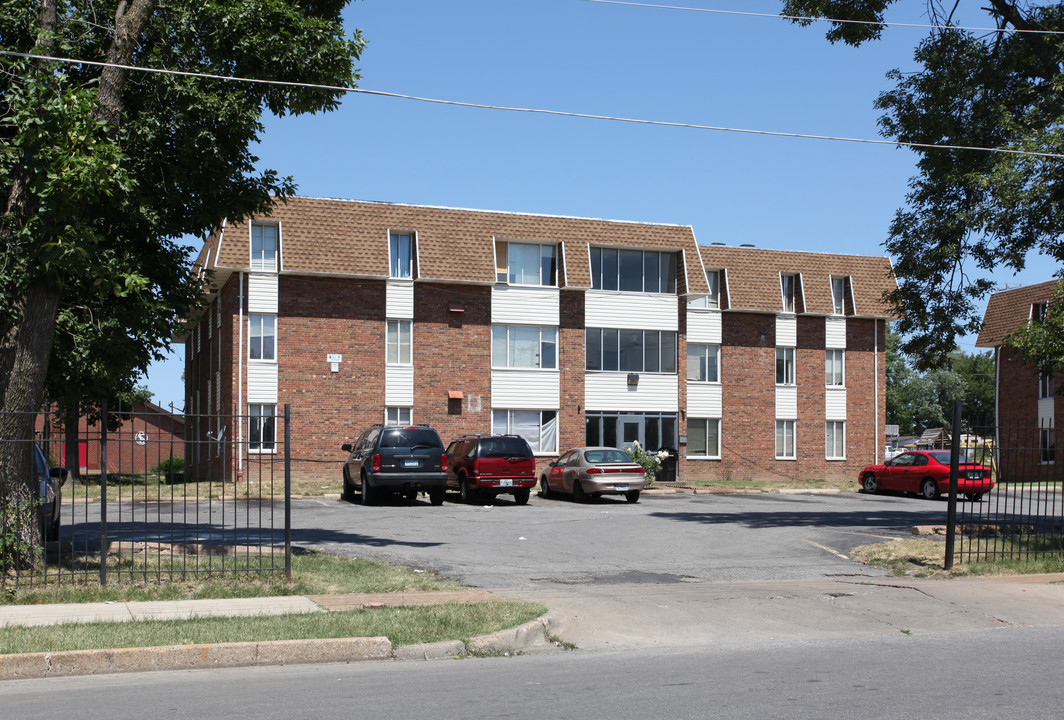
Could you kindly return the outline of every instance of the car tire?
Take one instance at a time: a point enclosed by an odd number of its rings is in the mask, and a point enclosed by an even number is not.
[[[968,501],[973,502],[979,502],[982,500],[984,493],[982,492],[978,492],[976,493],[969,493],[965,496]]]
[[[435,488],[429,491],[428,492],[431,505],[436,506],[443,505],[445,493],[445,488],[441,487],[439,488]]]
[[[926,499],[931,500],[939,499],[938,498],[940,494],[937,483],[933,479],[925,478],[922,482],[920,488],[921,495]]]
[[[632,490],[625,493],[625,498],[628,503],[635,503],[639,501],[640,491],[636,490]]]
[[[367,477],[363,475],[362,477],[361,492],[361,504],[365,506],[373,505],[375,501],[375,494],[370,485]]]
[[[460,499],[463,504],[471,504],[475,499],[475,494],[471,487],[470,489],[468,478],[464,475],[459,476],[459,491]]]
[[[575,480],[573,487],[573,501],[579,503],[584,503],[588,502],[589,498],[588,494],[584,490],[582,485],[579,480]]]
[[[862,487],[865,492],[871,494],[877,493],[879,488],[879,481],[873,473],[866,473],[862,480]]]
[[[345,467],[343,474],[342,499],[347,502],[354,502],[355,496],[353,485],[350,481],[346,468]]]
[[[541,489],[540,492],[541,496],[545,499],[552,497],[552,493],[546,476],[542,476],[540,480]]]
[[[418,492],[415,490],[404,491],[403,496],[407,503],[414,503],[416,500]]]
[[[525,505],[528,503],[530,495],[530,489],[518,489],[513,494],[514,500],[517,505]]]

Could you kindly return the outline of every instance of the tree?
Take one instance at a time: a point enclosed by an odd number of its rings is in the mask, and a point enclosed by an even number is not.
[[[128,65],[184,72],[349,87],[358,79],[353,64],[364,46],[360,33],[345,35],[340,14],[348,0],[118,0],[82,4],[66,0],[9,0],[0,14],[0,45],[4,51],[32,56],[0,55],[0,173],[4,202],[0,225],[0,513],[5,561],[15,565],[32,564],[38,541],[36,524],[27,519],[35,494],[29,444],[4,442],[30,438],[47,382],[72,381],[112,385],[122,376],[121,367],[143,369],[198,301],[199,285],[187,250],[176,241],[184,235],[204,235],[224,220],[268,212],[272,199],[292,196],[295,184],[272,170],[258,171],[251,146],[263,132],[262,113],[304,113],[334,109],[343,91],[130,71]],[[62,346],[63,359],[52,356]]]
[[[1064,45],[1057,35],[1023,31],[1064,30],[1064,3],[988,0],[984,9],[999,32],[978,33],[955,28],[954,15],[961,3],[926,0],[930,23],[937,26],[916,48],[914,56],[921,69],[913,73],[890,72],[895,88],[881,94],[876,103],[885,113],[880,121],[880,133],[901,143],[917,143],[918,173],[911,181],[907,207],[896,212],[885,245],[895,260],[898,289],[887,298],[901,316],[897,329],[907,338],[903,346],[921,370],[942,365],[956,346],[956,337],[978,330],[981,320],[978,304],[995,286],[980,274],[1002,269],[1022,270],[1034,252],[1057,264],[1056,275],[1061,276],[1064,257],[1064,166],[1059,155],[1064,153]],[[784,0],[784,14],[879,22],[895,0]],[[881,36],[880,25],[833,22],[826,38],[856,46]],[[1064,333],[1062,329],[1052,349],[1058,359],[1064,355]],[[962,147],[1000,148],[1024,153],[972,151]]]

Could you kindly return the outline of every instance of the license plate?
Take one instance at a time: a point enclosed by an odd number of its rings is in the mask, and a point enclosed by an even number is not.
[[[620,491],[627,491],[629,487],[627,484],[623,484],[625,485],[615,485],[615,490]]]
[[[514,482],[510,479],[501,479],[499,482],[499,487],[512,487]]]
[[[403,468],[415,468],[420,467],[421,462],[417,459],[405,459],[403,462]]]

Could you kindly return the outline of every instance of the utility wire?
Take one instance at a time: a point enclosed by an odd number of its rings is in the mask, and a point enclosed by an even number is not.
[[[828,22],[842,24],[872,25],[886,27],[900,27],[945,30],[963,30],[975,32],[1000,32],[1051,35],[1064,35],[1064,31],[1024,29],[1001,27],[992,28],[908,23],[846,19],[811,16],[802,16],[700,8],[636,2],[625,0],[585,0],[592,3],[621,5],[639,7],[742,16],[781,19],[806,22]]]
[[[1064,154],[978,146],[952,145],[785,132],[644,119],[534,108],[515,107],[417,96],[391,92],[287,81],[238,77],[186,71],[181,71],[39,55],[0,50],[0,55],[63,63],[116,68],[132,71],[195,78],[299,88],[376,96],[461,107],[619,122],[623,123],[779,137],[807,139],[927,149],[962,150],[1054,159],[1064,159]]]

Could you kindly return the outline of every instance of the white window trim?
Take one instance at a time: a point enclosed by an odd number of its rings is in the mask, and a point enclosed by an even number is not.
[[[705,417],[693,418],[689,417],[687,421],[688,423],[688,440],[690,437],[690,424],[692,420],[703,420],[707,422],[716,422],[717,426],[717,455],[693,455],[688,453],[685,457],[692,460],[720,460],[722,457],[722,448],[723,444],[722,435],[722,418],[717,418]],[[708,434],[707,436],[707,446],[708,444]]]
[[[385,345],[385,365],[409,367],[413,365],[413,347],[414,343],[413,334],[413,321],[408,319],[394,318],[389,318],[386,322]],[[403,324],[407,325],[409,329],[409,344],[408,348],[409,358],[406,362],[402,361],[402,346],[398,337],[401,335],[401,328]],[[397,361],[393,362],[388,360],[389,350],[392,343],[391,336],[391,331],[392,323],[397,323],[396,352]]]
[[[559,362],[558,327],[550,325],[518,325],[510,323],[493,323],[491,327],[491,370],[515,370],[557,373]],[[510,328],[521,328],[534,328],[539,330],[539,349],[537,355],[540,363],[536,366],[511,365],[512,344]],[[506,365],[495,365],[495,328],[506,328]],[[543,367],[544,330],[554,330],[554,365],[550,367]]]
[[[825,386],[828,388],[846,388],[846,365],[845,350],[836,348],[830,348],[825,351]],[[841,359],[841,382],[837,384],[827,382],[827,358],[833,355],[838,355]]]
[[[785,373],[785,378],[784,382],[775,382],[776,387],[792,387],[796,386],[796,348],[792,347],[776,347],[777,357],[780,350],[784,351]],[[774,372],[774,379],[776,376],[776,365],[775,361],[773,366]],[[790,358],[789,364],[787,361],[787,354]]]
[[[543,412],[554,412],[555,429],[554,434],[554,448],[550,450],[533,450],[534,456],[557,456],[559,452],[560,440],[560,409],[533,409],[512,407],[493,408],[491,412],[492,434],[517,434],[512,430],[513,422],[512,413],[517,412],[539,412],[539,425],[540,441],[537,445],[542,444],[544,423],[543,418]],[[495,424],[495,413],[506,413],[506,428],[498,428]]]
[[[248,334],[247,357],[249,363],[258,364],[277,364],[278,360],[277,321],[277,314],[273,313],[248,313]],[[271,317],[273,320],[273,358],[251,358],[252,341],[255,336],[254,332],[255,328],[253,322],[255,317]],[[266,336],[259,334],[260,345],[263,337]],[[260,333],[261,331],[261,321],[260,323]]]
[[[774,429],[774,451],[776,460],[797,460],[797,421],[793,419],[776,419]],[[780,454],[780,450],[776,436],[777,434],[776,429],[780,423],[789,423],[791,431],[791,440],[793,455]],[[784,434],[784,453],[786,450],[786,434]],[[786,433],[786,424],[784,427]]]
[[[277,406],[273,403],[249,403],[248,408],[248,453],[259,455],[271,455],[278,453],[277,424]],[[251,408],[256,406],[262,408],[273,407],[273,412],[272,416],[274,420],[273,440],[271,449],[261,449],[261,429],[262,417],[268,417],[261,414],[256,416],[252,415]],[[252,433],[252,427],[257,421],[260,425],[260,447],[256,448],[252,447],[251,441]]]
[[[278,222],[266,222],[254,221],[249,224],[249,234],[248,238],[249,246],[249,267],[252,272],[277,273],[282,266],[281,257],[282,239],[281,224]],[[253,252],[253,233],[255,227],[272,227],[276,228],[276,247],[274,257],[273,267],[268,269],[263,261],[263,267],[256,268]]]
[[[385,425],[413,425],[413,414],[411,406],[386,406],[385,410],[384,421]],[[397,414],[394,423],[390,415],[393,410]],[[403,421],[402,414],[405,411],[407,419]]]
[[[410,231],[390,230],[388,234],[389,264],[389,278],[395,280],[413,280],[415,271],[416,244],[417,240],[416,232]],[[408,236],[410,245],[409,270],[409,274],[405,276],[396,275],[392,274],[392,269],[394,258],[392,254],[392,239],[396,237],[401,237]]]
[[[827,420],[825,423],[825,459],[831,461],[842,461],[846,460],[848,447],[846,421],[842,420]],[[841,425],[842,433],[842,455],[834,455],[830,454],[833,449],[827,447],[827,425],[834,425],[836,432]]]
[[[715,349],[715,354],[716,379],[712,380],[707,379],[705,380],[692,379],[687,376],[687,369],[685,366],[685,376],[687,382],[701,385],[721,385],[721,345],[713,343],[687,342],[688,354],[692,347],[700,347],[710,349]]]

